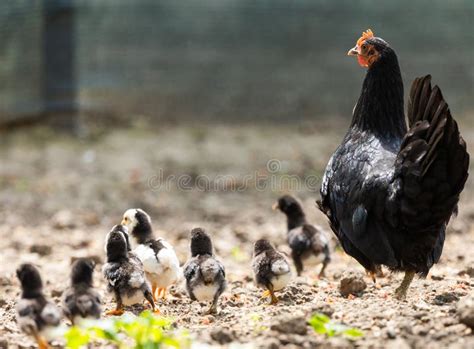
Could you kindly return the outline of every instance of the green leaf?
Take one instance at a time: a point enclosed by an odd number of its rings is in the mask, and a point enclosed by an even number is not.
[[[363,337],[364,335],[364,333],[362,331],[355,328],[348,328],[350,329],[346,329],[343,334],[348,337],[352,338],[356,338]]]
[[[85,331],[75,326],[73,326],[66,332],[64,336],[66,340],[66,347],[72,349],[78,349],[88,344],[90,340],[90,335]]]
[[[326,315],[317,313],[312,316],[308,322],[315,332],[319,334],[325,335],[328,337],[338,336],[341,335],[346,337],[349,339],[354,339],[364,336],[363,332],[355,328],[353,328],[334,322]]]

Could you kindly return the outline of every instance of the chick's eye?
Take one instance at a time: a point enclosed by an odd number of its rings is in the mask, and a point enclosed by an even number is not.
[[[368,45],[364,44],[360,47],[364,50],[368,47],[366,46]]]
[[[370,50],[369,53],[369,55],[373,55],[374,54],[374,50]]]

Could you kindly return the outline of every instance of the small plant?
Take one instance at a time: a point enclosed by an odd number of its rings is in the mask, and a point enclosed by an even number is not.
[[[263,319],[261,315],[256,313],[253,313],[249,315],[249,321],[253,329],[254,333],[259,333],[268,329],[268,327],[262,324]]]
[[[85,346],[91,342],[101,340],[111,344],[115,344],[120,348],[151,349],[172,348],[186,348],[190,347],[190,343],[187,333],[182,332],[177,334],[171,331],[172,321],[166,318],[154,316],[150,311],[145,311],[139,316],[128,315],[113,319],[95,320],[86,321],[80,326],[73,326],[65,333],[66,347],[72,349],[79,349]]]
[[[339,336],[341,335],[351,340],[353,340],[363,336],[364,335],[362,331],[356,328],[349,327],[341,324],[335,323],[327,316],[323,314],[318,313],[313,315],[309,321],[310,326],[312,326],[315,332],[321,334],[328,336],[328,337]]]
[[[238,246],[236,246],[231,249],[231,255],[233,259],[237,262],[244,262],[248,261],[249,258],[248,257]]]

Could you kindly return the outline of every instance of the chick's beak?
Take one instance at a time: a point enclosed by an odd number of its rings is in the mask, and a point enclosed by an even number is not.
[[[350,56],[357,56],[360,52],[359,53],[359,48],[357,45],[355,46],[348,51],[347,55]]]
[[[272,206],[272,210],[277,210],[279,207],[278,202],[275,202]]]
[[[124,218],[121,222],[121,225],[126,226],[127,223],[125,219]]]

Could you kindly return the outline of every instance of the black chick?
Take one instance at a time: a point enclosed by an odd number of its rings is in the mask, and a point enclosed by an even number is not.
[[[453,213],[457,212],[457,205],[468,175],[469,159],[465,143],[438,86],[431,87],[431,75],[415,79],[411,88],[407,112],[408,126],[404,115],[404,92],[402,76],[395,51],[388,43],[367,30],[347,54],[357,57],[359,64],[367,69],[360,96],[353,111],[352,120],[348,131],[327,165],[320,192],[319,208],[327,215],[332,229],[338,238],[344,250],[368,270],[375,273],[380,265],[385,265],[393,271],[404,271],[406,276],[395,292],[396,299],[405,299],[408,287],[416,273],[424,277],[441,256],[445,239],[446,227]]]
[[[71,285],[65,291],[63,295],[63,307],[66,317],[70,320],[73,325],[78,323],[81,319],[90,318],[100,319],[101,309],[101,302],[99,293],[93,288],[93,273],[95,266],[95,264],[93,260],[86,258],[81,258],[73,262],[71,276]]]
[[[297,200],[291,196],[286,195],[279,198],[272,208],[281,210],[287,217],[287,240],[292,252],[292,258],[294,262],[298,276],[300,276],[304,267],[304,263],[308,264],[315,263],[322,263],[322,267],[319,274],[320,277],[324,276],[325,270],[331,259],[330,254],[329,240],[321,229],[307,223],[305,215],[301,206]]]
[[[189,296],[193,301],[212,301],[211,305],[207,313],[217,313],[217,303],[220,296],[224,291],[226,287],[225,270],[223,265],[215,257],[213,253],[213,248],[211,240],[208,234],[201,228],[196,228],[191,231],[191,259],[184,265],[184,275],[186,282],[186,289]]]
[[[35,339],[40,349],[44,349],[49,348],[48,341],[53,339],[53,331],[60,323],[61,317],[61,313],[55,304],[47,300],[43,293],[43,283],[39,272],[37,268],[31,264],[22,264],[16,271],[17,276],[21,283],[22,291],[21,297],[16,306],[17,322],[21,330]]]
[[[275,304],[279,301],[274,292],[281,290],[291,281],[291,270],[289,264],[284,255],[276,250],[267,240],[261,239],[254,243],[254,254],[252,264],[255,282],[258,286],[267,289],[261,297],[271,297],[271,304]]]
[[[134,253],[130,251],[129,241],[127,228],[121,225],[115,225],[107,235],[106,242],[107,263],[103,267],[103,274],[108,283],[107,287],[109,292],[113,293],[116,301],[116,309],[105,313],[108,315],[119,315],[123,314],[123,307],[140,303],[145,299],[149,302],[153,312],[160,312],[156,309],[151,291],[151,287],[146,280],[142,262]]]

